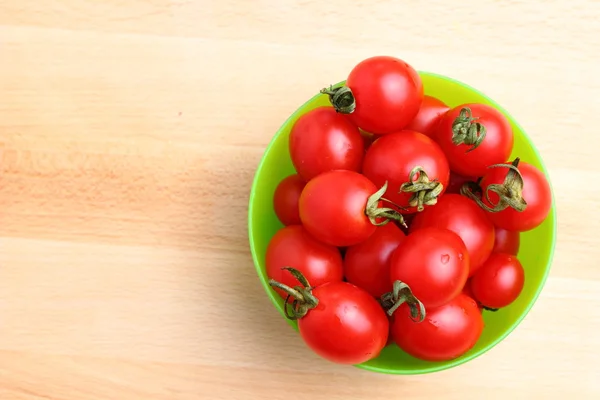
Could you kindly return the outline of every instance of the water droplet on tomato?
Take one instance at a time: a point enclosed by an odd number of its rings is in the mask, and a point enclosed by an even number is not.
[[[448,263],[450,259],[450,256],[447,254],[445,254],[441,256],[441,262],[444,264]]]

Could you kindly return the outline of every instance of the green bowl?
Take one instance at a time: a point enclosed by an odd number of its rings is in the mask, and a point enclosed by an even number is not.
[[[428,362],[411,357],[395,346],[387,346],[378,357],[356,366],[376,372],[394,374],[416,374],[436,372],[462,364],[484,353],[502,341],[524,318],[535,302],[542,289],[550,269],[556,237],[556,212],[554,204],[545,222],[535,229],[521,234],[521,246],[518,256],[525,270],[525,284],[521,295],[513,304],[496,312],[484,312],[485,329],[476,346],[467,353],[454,360],[442,362]],[[273,192],[281,179],[295,172],[288,151],[288,136],[295,121],[303,114],[319,106],[329,105],[327,95],[317,94],[303,105],[287,119],[272,139],[257,169],[249,198],[249,214],[248,218],[250,247],[257,272],[267,294],[283,317],[283,300],[268,286],[268,278],[265,271],[265,252],[270,239],[282,226],[275,215],[272,203]],[[508,118],[514,131],[515,140],[512,158],[516,156],[538,167],[548,176],[540,155],[526,133],[508,113],[490,98],[468,85],[446,77],[430,73],[420,72],[426,94],[439,98],[451,107],[466,103],[477,102],[494,106]],[[286,320],[297,330],[297,323]]]

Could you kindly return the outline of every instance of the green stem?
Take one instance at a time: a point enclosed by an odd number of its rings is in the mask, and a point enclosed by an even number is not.
[[[393,220],[397,221],[405,227],[407,226],[401,213],[398,211],[391,208],[383,207],[379,207],[379,201],[384,200],[389,202],[396,205],[388,200],[387,200],[382,197],[386,191],[388,186],[387,180],[380,189],[368,198],[365,213],[373,225],[380,226],[384,225]],[[383,219],[380,223],[376,220]],[[402,207],[395,205],[399,207],[402,209]]]
[[[329,96],[330,103],[332,104],[336,111],[345,114],[349,114],[353,113],[356,107],[356,102],[353,94],[351,89],[347,86],[343,86],[336,88],[330,86],[329,88],[325,88],[320,91],[320,93],[325,94]]]
[[[419,212],[423,211],[425,205],[436,205],[438,197],[443,192],[443,184],[436,180],[430,181],[426,172],[421,166],[416,166],[410,171],[408,181],[404,183],[400,186],[400,192],[413,193],[409,200],[409,206],[416,207]],[[418,179],[416,177],[418,173]]]
[[[453,121],[452,128],[453,135],[452,137],[452,141],[455,145],[459,145],[463,144],[471,146],[466,152],[474,151],[483,141],[486,135],[486,130],[485,126],[478,122],[479,117],[473,117],[471,109],[469,107],[465,107],[460,110],[459,116]]]
[[[283,270],[287,270],[300,282],[302,286],[294,286],[293,288],[272,279],[268,281],[270,286],[281,290],[287,294],[284,305],[284,311],[287,318],[291,320],[296,320],[305,316],[309,310],[314,308],[318,305],[319,301],[312,293],[312,289],[307,280],[300,271],[290,267],[284,267]],[[289,302],[291,297],[293,300],[290,306]]]
[[[411,319],[415,322],[420,323],[426,318],[426,311],[424,305],[416,298],[407,284],[397,279],[394,283],[392,292],[387,293],[381,296],[380,302],[387,311],[388,315],[392,316],[397,309],[404,303],[407,303],[410,310]]]

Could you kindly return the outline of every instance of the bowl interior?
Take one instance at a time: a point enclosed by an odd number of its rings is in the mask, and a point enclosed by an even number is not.
[[[461,364],[480,355],[494,346],[510,333],[525,316],[539,295],[549,271],[554,248],[556,229],[555,207],[553,206],[549,216],[543,224],[531,231],[522,234],[520,251],[518,256],[525,270],[525,286],[518,300],[509,306],[497,312],[484,312],[485,328],[483,334],[474,348],[460,358],[445,362],[427,362],[416,359],[406,354],[395,346],[387,346],[378,358],[357,366],[373,371],[396,374],[415,374],[439,371]],[[268,295],[283,317],[283,301],[268,285],[265,270],[265,252],[270,239],[282,225],[275,215],[272,204],[272,197],[277,184],[285,177],[295,172],[288,153],[288,136],[292,126],[299,116],[318,106],[329,105],[326,95],[316,95],[303,105],[283,124],[270,143],[256,172],[249,203],[249,237],[251,249],[258,275]],[[511,159],[518,155],[523,160],[539,167],[548,176],[540,156],[532,143],[523,130],[510,115],[495,102],[478,91],[460,82],[439,75],[421,72],[426,94],[439,98],[451,107],[470,102],[477,102],[492,105],[505,114],[514,129],[515,142]],[[296,323],[288,321],[293,327],[297,329]]]

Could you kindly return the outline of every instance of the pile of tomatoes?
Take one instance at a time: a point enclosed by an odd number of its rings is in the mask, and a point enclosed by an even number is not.
[[[430,361],[446,361],[461,356],[475,345],[485,327],[481,312],[499,310],[515,301],[523,289],[525,272],[517,257],[521,232],[533,229],[543,222],[551,209],[551,191],[545,175],[535,167],[518,159],[509,160],[513,146],[513,131],[505,116],[490,105],[474,103],[451,108],[438,99],[424,95],[423,84],[417,72],[408,63],[393,57],[380,56],[365,59],[352,69],[344,86],[322,89],[332,105],[316,108],[302,115],[293,126],[289,139],[289,153],[297,173],[281,180],[274,194],[274,211],[285,226],[272,237],[266,253],[266,268],[270,284],[284,299],[287,318],[298,320],[299,332],[309,348],[330,361],[355,365],[376,357],[386,345],[396,345],[411,356]]]

